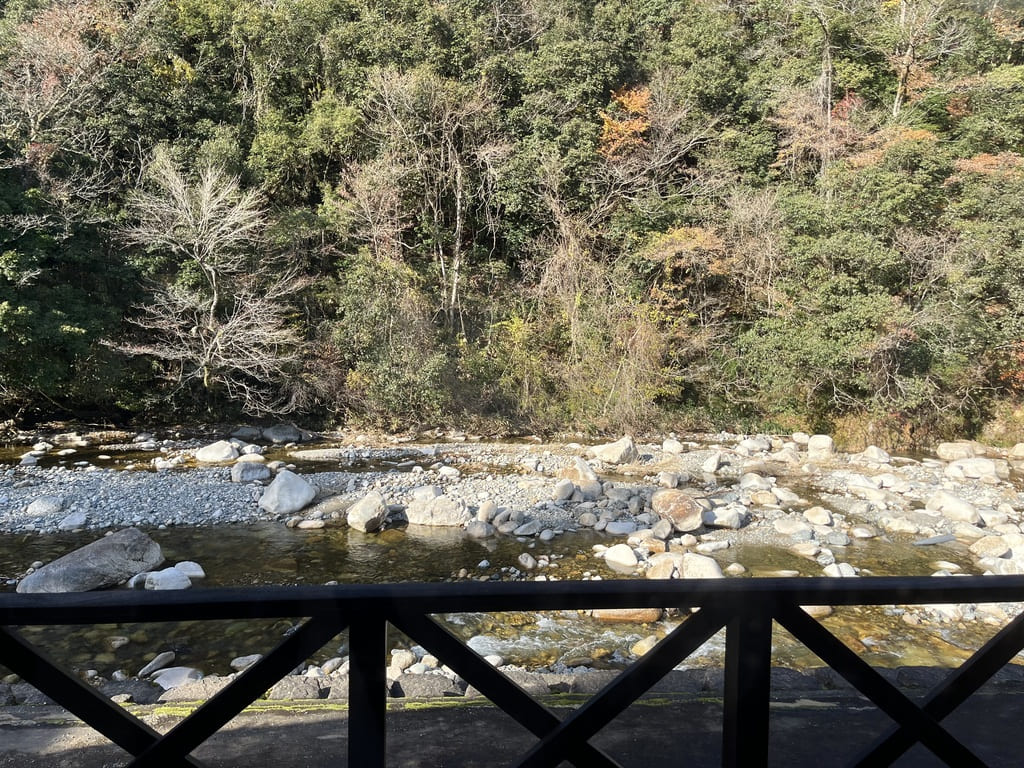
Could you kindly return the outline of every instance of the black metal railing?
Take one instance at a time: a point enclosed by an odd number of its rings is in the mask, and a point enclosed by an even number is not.
[[[865,605],[1024,602],[1024,576],[942,578],[764,579],[361,585],[200,589],[178,592],[121,591],[51,595],[0,594],[0,662],[135,757],[131,766],[200,765],[189,754],[283,677],[345,629],[350,634],[348,765],[369,768],[385,766],[386,726],[385,632],[388,622],[423,646],[539,739],[519,761],[518,766],[554,766],[565,760],[586,768],[618,765],[588,740],[719,630],[726,629],[722,764],[729,767],[765,766],[768,758],[772,626],[777,622],[896,722],[853,762],[859,766],[889,765],[919,742],[950,766],[979,766],[985,763],[943,728],[942,721],[1024,648],[1024,615],[1013,620],[918,703],[913,702],[800,607],[804,605]],[[276,618],[306,617],[295,632],[163,736],[33,647],[17,632],[17,626]],[[651,650],[563,720],[488,663],[433,618],[436,614],[645,607],[699,608]]]

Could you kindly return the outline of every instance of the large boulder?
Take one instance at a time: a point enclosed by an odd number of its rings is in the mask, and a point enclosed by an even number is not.
[[[968,458],[953,460],[945,469],[944,473],[946,477],[955,480],[980,479],[992,482],[1009,478],[1009,466],[1003,459],[998,461],[983,457]]]
[[[703,508],[694,498],[680,490],[672,489],[662,489],[655,492],[652,497],[651,503],[653,511],[660,517],[671,521],[678,532],[686,533],[699,529],[703,523]]]
[[[465,503],[449,496],[442,495],[427,499],[414,498],[408,505],[405,511],[406,518],[409,524],[414,525],[456,527],[464,526],[472,519],[472,515]]]
[[[141,572],[150,571],[162,564],[164,559],[159,545],[147,535],[135,528],[128,528],[95,541],[48,564],[22,579],[17,588],[18,593],[57,593],[86,591],[114,586]]]
[[[289,470],[281,470],[259,500],[259,507],[272,514],[285,515],[299,511],[310,503],[316,495],[317,488]]]
[[[378,491],[373,491],[348,508],[346,519],[350,527],[363,532],[375,532],[383,526],[389,512],[389,508],[383,496]]]
[[[925,510],[932,512],[937,512],[949,520],[965,522],[975,525],[981,523],[981,516],[975,505],[947,491],[939,490],[927,499]]]
[[[595,458],[607,464],[624,464],[636,461],[640,455],[632,437],[626,436],[612,443],[595,446],[589,450]]]

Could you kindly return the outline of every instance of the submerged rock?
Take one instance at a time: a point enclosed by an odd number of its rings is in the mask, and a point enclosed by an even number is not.
[[[44,566],[23,579],[17,586],[18,593],[58,593],[87,591],[116,585],[141,572],[152,570],[164,562],[164,558],[159,545],[143,532],[135,528],[128,528],[95,541]]]

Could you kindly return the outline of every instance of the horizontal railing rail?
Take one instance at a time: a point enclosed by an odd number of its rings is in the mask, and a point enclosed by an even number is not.
[[[538,738],[537,744],[516,763],[521,766],[553,766],[567,760],[578,766],[615,766],[619,763],[588,742],[600,730],[719,630],[726,629],[722,764],[726,766],[766,766],[769,752],[769,713],[772,627],[777,622],[896,722],[853,762],[859,766],[889,765],[919,742],[951,766],[985,765],[940,723],[1024,648],[1024,615],[1016,618],[916,704],[802,609],[805,605],[909,605],[955,603],[1024,602],[1024,576],[964,578],[751,579],[345,585],[200,589],[177,592],[114,591],[47,595],[0,594],[0,662],[134,756],[131,766],[200,765],[190,753],[283,677],[343,631],[350,632],[348,765],[375,768],[386,764],[386,625],[390,623],[428,650]],[[20,626],[280,618],[307,619],[275,648],[167,733],[158,733],[27,642],[18,630]],[[563,720],[467,647],[432,616],[439,614],[646,607],[697,609],[648,652]]]

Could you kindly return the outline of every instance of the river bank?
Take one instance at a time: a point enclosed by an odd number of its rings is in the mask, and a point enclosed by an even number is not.
[[[84,542],[122,526],[139,526],[161,542],[169,559],[200,560],[211,584],[414,580],[906,575],[1018,572],[1024,562],[1018,453],[967,442],[944,444],[931,455],[895,457],[875,448],[854,455],[837,451],[824,436],[667,436],[662,442],[609,446],[458,441],[386,444],[334,435],[316,442],[269,442],[251,433],[235,439],[231,459],[203,462],[213,439],[165,439],[149,435],[85,436],[32,435],[32,444],[7,450],[10,463],[0,474],[0,536],[15,545],[0,556],[0,573],[9,589],[73,541]],[[680,618],[659,614],[555,617],[462,617],[456,630],[478,651],[515,670],[560,674],[624,666],[673,628]],[[1017,613],[1019,605],[903,606],[868,612],[844,610],[824,621],[881,666],[954,664]],[[134,679],[143,663],[174,647],[180,664],[215,679],[232,673],[227,662],[259,652],[289,628],[281,625],[250,635],[229,628],[232,641],[217,654],[203,650],[191,627],[168,633],[103,627],[75,639],[67,660],[99,682]],[[261,505],[271,481],[288,468],[316,490],[298,510],[272,511]],[[361,532],[348,525],[353,505],[376,492],[387,507],[380,531]],[[343,642],[303,670],[308,679],[328,678],[344,667]],[[409,523],[416,506],[454,514],[457,524],[436,527]],[[251,462],[266,469],[266,479],[237,482],[237,466]],[[802,667],[808,659],[780,645],[781,664]],[[444,675],[417,656],[407,665],[431,677]],[[715,665],[720,638],[694,663]],[[46,543],[66,541],[53,555],[36,555]],[[396,638],[394,652],[409,653]]]

